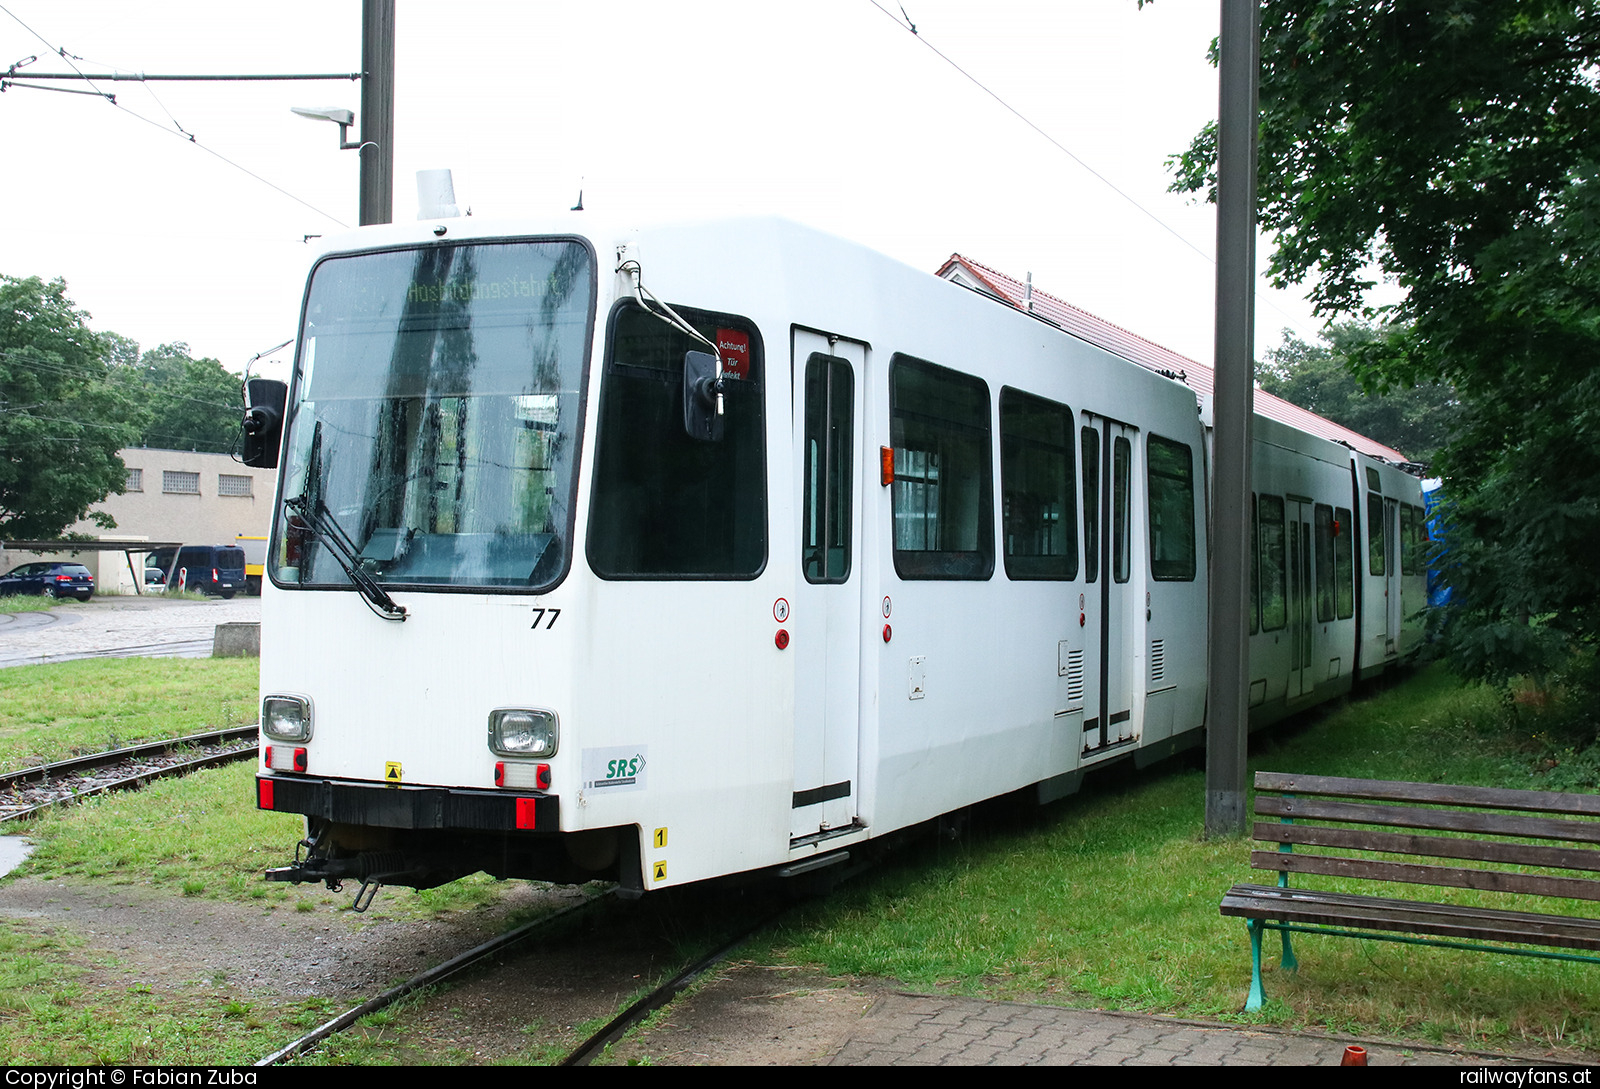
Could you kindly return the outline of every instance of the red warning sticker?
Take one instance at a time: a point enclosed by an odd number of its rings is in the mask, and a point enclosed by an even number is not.
[[[750,348],[750,335],[746,332],[730,329],[718,329],[716,333],[717,346],[722,359],[724,376],[729,379],[744,380],[749,376]]]

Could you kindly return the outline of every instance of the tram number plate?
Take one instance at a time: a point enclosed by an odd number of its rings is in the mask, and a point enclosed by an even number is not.
[[[545,625],[545,630],[550,630],[554,625],[561,612],[560,609],[533,608],[534,620],[530,630],[538,630],[548,612],[550,618]]]

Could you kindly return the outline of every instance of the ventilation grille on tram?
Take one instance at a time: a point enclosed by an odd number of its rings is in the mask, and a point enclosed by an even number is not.
[[[1150,680],[1152,685],[1158,684],[1164,681],[1165,661],[1165,655],[1164,640],[1156,639],[1151,641],[1150,660]]]
[[[1084,697],[1084,654],[1082,650],[1073,650],[1068,653],[1066,674],[1067,688],[1067,700],[1069,704],[1081,703]]]

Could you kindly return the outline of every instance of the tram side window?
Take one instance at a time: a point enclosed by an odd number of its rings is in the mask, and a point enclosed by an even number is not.
[[[767,559],[763,402],[764,363],[758,331],[742,319],[677,307],[679,313],[706,337],[748,339],[750,356],[741,373],[728,376],[722,441],[702,442],[684,433],[682,386],[685,353],[700,348],[699,342],[630,304],[614,312],[603,384],[588,550],[591,567],[604,579],[753,578],[761,572]]]
[[[1090,427],[1082,427],[1081,435],[1084,524],[1084,549],[1086,581],[1093,584],[1098,578],[1099,555],[1100,448],[1098,431]]]
[[[1283,629],[1287,622],[1284,501],[1280,496],[1262,495],[1258,503],[1260,558],[1261,626],[1263,631]]]
[[[1367,532],[1369,556],[1369,571],[1371,575],[1380,576],[1385,575],[1384,510],[1384,502],[1382,496],[1376,493],[1368,493]]]
[[[1399,545],[1401,574],[1407,576],[1420,573],[1420,566],[1417,561],[1418,551],[1416,536],[1416,508],[1409,504],[1402,503],[1399,510],[1401,529]]]
[[[1000,396],[1000,428],[1003,543],[1006,573],[1011,579],[1068,580],[1076,577],[1078,567],[1072,417],[1069,407],[1004,387]]]
[[[1315,535],[1314,546],[1316,615],[1318,622],[1331,622],[1335,617],[1335,604],[1334,521],[1332,507],[1322,504],[1316,504],[1314,510]]]
[[[1338,619],[1348,619],[1354,616],[1354,541],[1352,512],[1345,508],[1335,508],[1335,547],[1334,556],[1336,613]]]
[[[910,357],[894,355],[890,370],[891,431],[894,456],[892,496],[895,568],[900,577],[910,579],[987,579],[993,574],[994,547],[989,389],[980,379]]]
[[[1152,575],[1156,580],[1193,581],[1196,571],[1196,540],[1194,512],[1194,482],[1191,450],[1187,445],[1154,435],[1149,438],[1148,468],[1150,538]]]
[[[848,580],[851,561],[851,504],[853,408],[853,370],[846,360],[817,353],[811,355],[806,364],[804,458],[803,562],[805,578],[812,583],[841,583]]]

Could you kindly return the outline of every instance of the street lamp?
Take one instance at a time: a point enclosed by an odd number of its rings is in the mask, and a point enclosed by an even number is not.
[[[329,107],[291,107],[291,112],[307,119],[333,122],[339,126],[340,150],[357,150],[366,145],[361,142],[348,142],[347,137],[347,128],[355,122],[354,112],[348,109]],[[377,146],[372,140],[364,143]]]

